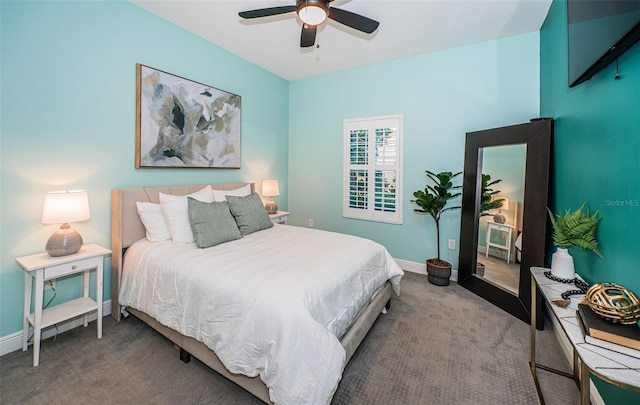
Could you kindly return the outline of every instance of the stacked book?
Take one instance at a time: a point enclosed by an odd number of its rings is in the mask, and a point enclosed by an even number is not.
[[[638,324],[628,325],[619,324],[608,321],[604,319],[597,314],[586,304],[578,304],[577,316],[585,334],[585,342],[634,357],[640,358],[640,327]]]

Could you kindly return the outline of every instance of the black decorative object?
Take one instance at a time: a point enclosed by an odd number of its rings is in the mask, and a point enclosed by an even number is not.
[[[561,297],[566,300],[572,295],[579,295],[586,294],[589,288],[589,284],[578,278],[570,279],[564,279],[554,276],[551,271],[547,271],[543,273],[546,277],[554,281],[569,284],[574,284],[579,290],[570,290],[565,292],[561,294]]]

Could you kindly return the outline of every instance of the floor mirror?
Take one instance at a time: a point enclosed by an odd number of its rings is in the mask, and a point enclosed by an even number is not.
[[[463,188],[458,283],[497,306],[526,322],[530,323],[531,297],[530,267],[545,265],[547,213],[551,152],[554,124],[553,119],[535,119],[528,123],[467,133],[466,137]]]

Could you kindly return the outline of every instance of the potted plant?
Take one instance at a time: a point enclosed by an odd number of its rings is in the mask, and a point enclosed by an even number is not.
[[[559,279],[572,280],[575,278],[575,271],[572,257],[568,252],[569,247],[576,247],[596,253],[599,257],[603,258],[598,249],[598,243],[595,235],[597,226],[601,219],[598,216],[598,210],[592,215],[587,207],[586,211],[584,202],[581,207],[573,212],[566,210],[564,214],[554,214],[548,209],[553,229],[552,239],[557,251],[552,255],[551,274]]]
[[[501,179],[498,179],[491,181],[491,176],[487,174],[482,174],[481,204],[480,211],[480,217],[485,216],[491,215],[488,211],[501,208],[505,199],[501,198],[493,200],[494,196],[500,193],[500,190],[494,190],[490,187],[502,181]]]
[[[491,180],[491,175],[482,173],[480,209],[479,217],[491,215],[488,211],[501,208],[503,204],[504,199],[501,198],[493,200],[494,196],[500,193],[500,190],[494,190],[490,187],[501,182],[501,179]],[[482,262],[477,262],[476,269],[476,274],[481,277],[484,276],[485,266]]]
[[[462,173],[443,172],[436,174],[430,171],[426,171],[427,176],[435,185],[427,185],[424,190],[418,190],[413,193],[415,200],[410,200],[417,204],[420,208],[413,210],[416,212],[430,214],[435,221],[437,237],[437,258],[433,258],[426,261],[428,277],[429,282],[436,285],[443,286],[448,285],[451,274],[451,263],[441,259],[440,252],[440,229],[439,222],[442,213],[446,211],[461,208],[460,206],[452,207],[446,207],[447,203],[452,199],[458,197],[461,193],[452,194],[450,191],[461,188],[461,185],[453,186],[452,179]]]

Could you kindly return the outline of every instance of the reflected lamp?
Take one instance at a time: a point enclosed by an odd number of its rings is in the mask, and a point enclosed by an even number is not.
[[[494,200],[504,200],[502,201],[502,205],[498,210],[498,212],[494,215],[493,220],[494,222],[499,224],[503,224],[506,222],[506,218],[502,212],[503,210],[505,211],[509,211],[509,203],[510,205],[509,199],[501,196],[496,196],[495,195]]]

